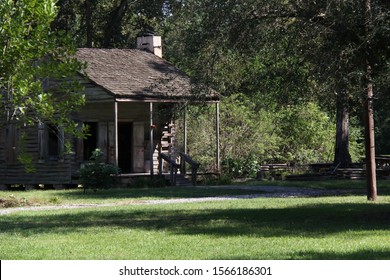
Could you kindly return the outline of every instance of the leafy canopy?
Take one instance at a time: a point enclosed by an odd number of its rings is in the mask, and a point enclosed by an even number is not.
[[[15,123],[19,125],[32,125],[42,122],[49,122],[57,126],[62,126],[66,132],[77,133],[77,125],[69,118],[69,114],[84,104],[84,97],[80,92],[82,87],[73,79],[77,72],[81,70],[82,66],[73,55],[75,50],[72,46],[71,40],[65,33],[54,33],[50,27],[57,15],[56,0],[5,0],[0,2],[0,106],[2,117],[9,123]]]

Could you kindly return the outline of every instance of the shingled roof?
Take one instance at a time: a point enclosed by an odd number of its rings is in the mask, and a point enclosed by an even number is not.
[[[171,64],[149,52],[143,50],[133,49],[108,49],[82,48],[77,51],[76,55],[78,60],[87,63],[87,67],[85,71],[88,78],[94,83],[104,88],[105,90],[119,99],[172,99],[172,100],[193,98],[191,80],[187,75]]]

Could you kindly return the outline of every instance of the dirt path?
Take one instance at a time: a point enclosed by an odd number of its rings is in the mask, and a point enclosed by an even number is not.
[[[259,194],[241,195],[236,195],[213,197],[189,198],[170,199],[160,200],[147,200],[143,201],[133,200],[123,202],[100,204],[69,204],[49,206],[31,206],[0,209],[0,215],[8,214],[20,211],[30,211],[51,210],[74,209],[89,208],[118,206],[129,205],[146,205],[161,204],[184,203],[230,200],[243,199],[250,199],[262,197],[279,197],[283,198],[300,197],[335,196],[351,193],[350,191],[342,190],[328,190],[310,189],[289,187],[269,186],[216,186],[215,188],[237,189],[259,191]]]

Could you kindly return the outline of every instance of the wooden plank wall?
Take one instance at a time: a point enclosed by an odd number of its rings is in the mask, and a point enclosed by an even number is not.
[[[83,140],[81,139],[74,141],[76,154],[69,156],[57,161],[39,160],[39,146],[38,127],[33,127],[29,128],[23,128],[27,133],[26,143],[25,148],[27,153],[33,155],[33,162],[36,173],[27,173],[23,165],[17,162],[17,160],[9,161],[12,156],[7,148],[6,129],[0,129],[0,184],[66,184],[72,182],[72,174],[75,175],[83,160],[82,150]],[[80,77],[80,82],[84,85],[87,103],[80,112],[74,113],[73,116],[78,122],[98,122],[98,147],[101,148],[106,156],[106,162],[115,163],[115,134],[114,97],[102,88]],[[149,160],[150,155],[148,142],[150,141],[149,106],[149,102],[118,102],[118,122],[135,122],[138,126],[144,124],[143,136],[137,136],[144,139],[144,148],[143,159],[136,159],[145,163]],[[156,115],[155,120],[157,127],[155,132],[153,141],[155,145],[155,150],[153,156],[155,173],[158,169],[158,151],[157,146],[161,139],[163,128],[167,123],[167,118]],[[167,141],[166,134],[163,141]],[[165,143],[164,146],[170,145]]]
[[[38,141],[38,130],[32,126],[27,128],[20,128],[20,133],[25,133],[26,135],[24,145],[25,153],[32,156],[32,166],[36,172],[26,172],[26,167],[16,160],[16,161],[9,160],[6,155],[7,151],[6,136],[6,129],[0,130],[0,146],[2,147],[0,150],[0,184],[29,184],[33,185],[38,184],[66,184],[71,182],[71,168],[69,156],[63,159],[54,161],[38,161],[39,154]]]

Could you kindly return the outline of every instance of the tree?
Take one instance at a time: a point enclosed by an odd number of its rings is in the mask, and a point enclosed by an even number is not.
[[[236,90],[243,87],[261,89],[261,84],[277,85],[281,89],[286,89],[287,95],[279,94],[275,100],[295,100],[291,96],[301,99],[312,98],[321,103],[323,107],[336,111],[337,123],[334,163],[348,166],[351,162],[349,147],[349,119],[351,113],[360,113],[364,107],[359,104],[365,99],[363,93],[373,85],[381,82],[385,84],[383,76],[388,76],[389,38],[389,2],[382,0],[374,0],[367,6],[367,2],[350,0],[344,1],[333,0],[321,1],[275,1],[259,0],[247,1],[233,0],[220,2],[206,1],[186,1],[183,14],[185,18],[179,18],[185,38],[182,44],[177,44],[172,52],[181,54],[180,61],[193,73],[206,82],[223,81],[221,89],[226,89],[226,83],[237,86]],[[235,58],[244,64],[265,51],[269,56],[258,56],[266,69],[257,73],[267,73],[268,76],[251,76],[252,82],[241,78],[249,73],[242,67],[236,67]],[[291,81],[297,81],[302,90],[295,96]],[[244,83],[238,83],[231,77],[235,72],[237,78],[250,83],[249,87]],[[264,100],[265,92],[258,90],[258,98]],[[271,64],[266,63],[268,57],[275,57]],[[293,75],[287,75],[290,69],[300,69],[300,71],[292,71]],[[219,73],[228,78],[220,80]],[[368,144],[369,149],[374,150],[373,144]],[[272,70],[279,70],[271,77]],[[312,97],[303,94],[310,91]],[[274,65],[282,65],[279,69]],[[292,68],[293,64],[299,67]],[[195,69],[190,66],[195,65]]]
[[[79,131],[75,122],[69,117],[71,113],[79,109],[84,103],[84,97],[80,92],[81,88],[77,81],[73,79],[82,66],[73,56],[75,50],[72,45],[71,39],[63,33],[55,33],[50,27],[57,15],[56,0],[5,0],[0,2],[0,40],[1,44],[0,63],[0,107],[2,124],[11,124],[19,126],[35,126],[41,123],[49,123],[53,126],[63,128],[65,132],[77,134]]]
[[[72,32],[77,41],[78,47],[102,47],[106,48],[115,47],[129,48],[135,45],[137,36],[143,33],[152,32],[158,32],[163,29],[165,20],[176,8],[179,3],[175,0],[152,0],[148,1],[134,0],[83,0],[79,1],[67,0],[60,0],[59,5],[60,9],[54,24],[55,28],[59,30],[67,30]]]
[[[372,38],[372,31],[373,25],[371,6],[371,0],[365,0],[363,4],[365,17],[364,18],[364,25],[366,33],[365,44],[366,77],[366,89],[365,112],[365,132],[366,154],[366,161],[367,183],[367,198],[370,200],[377,200],[376,168],[375,155],[374,127],[373,104],[373,93],[372,70],[372,65],[373,59],[371,42]]]

